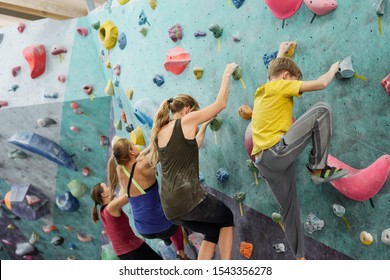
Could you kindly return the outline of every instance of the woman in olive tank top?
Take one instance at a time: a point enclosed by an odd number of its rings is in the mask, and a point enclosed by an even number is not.
[[[164,101],[155,116],[151,134],[151,145],[140,154],[146,155],[148,153],[150,164],[154,167],[159,161],[161,164],[162,174],[160,194],[162,206],[165,214],[170,221],[196,232],[202,232],[205,236],[200,248],[198,259],[212,259],[218,243],[221,259],[231,259],[232,255],[233,233],[233,215],[230,209],[221,201],[214,196],[204,191],[198,182],[199,168],[198,148],[202,145],[208,123],[220,112],[226,108],[229,94],[229,83],[230,77],[236,68],[238,64],[232,63],[227,65],[224,71],[219,92],[215,102],[201,109],[195,99],[189,95],[182,94]],[[198,132],[198,125],[202,125]]]

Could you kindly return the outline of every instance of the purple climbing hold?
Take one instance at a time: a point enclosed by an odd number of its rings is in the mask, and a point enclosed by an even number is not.
[[[206,36],[206,32],[200,31],[196,31],[194,34],[195,37],[202,37]]]

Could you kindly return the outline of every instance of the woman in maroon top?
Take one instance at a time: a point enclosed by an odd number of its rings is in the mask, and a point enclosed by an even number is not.
[[[125,195],[112,199],[110,195],[110,188],[104,183],[98,183],[91,189],[91,197],[95,204],[92,209],[92,218],[95,224],[99,219],[97,208],[97,205],[100,205],[100,215],[103,226],[112,244],[113,250],[120,260],[161,260],[162,258],[156,252],[152,250],[150,246],[141,239],[135,235],[131,227],[130,226],[128,217],[121,208],[129,202]]]

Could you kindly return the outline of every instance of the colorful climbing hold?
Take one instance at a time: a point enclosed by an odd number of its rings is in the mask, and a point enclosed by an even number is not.
[[[84,176],[86,177],[89,176],[91,172],[90,168],[86,167],[85,166],[82,170],[83,177]]]
[[[287,1],[273,0],[265,0],[266,3],[269,8],[275,17],[281,19],[286,19],[290,17],[295,14],[298,10],[302,3],[302,0],[291,0]]]
[[[241,117],[246,120],[250,120],[252,116],[252,110],[250,106],[245,104],[239,107],[239,113],[240,117]]]
[[[198,80],[202,77],[204,69],[200,67],[194,67],[193,70],[193,72],[197,80]]]
[[[100,21],[98,21],[96,22],[91,25],[93,29],[98,30],[99,30],[100,26]]]
[[[118,64],[117,63],[114,67],[114,71],[117,76],[120,76],[121,72],[121,66]]]
[[[119,48],[122,50],[126,47],[127,43],[127,39],[125,33],[122,32],[122,34],[121,32],[118,38]]]
[[[370,246],[373,242],[374,241],[372,235],[369,233],[365,231],[362,231],[360,234],[360,239],[361,243],[365,245]]]
[[[108,50],[112,49],[116,44],[118,35],[118,30],[114,23],[110,20],[106,20],[100,27],[98,35],[100,41],[104,47]]]
[[[200,31],[196,31],[194,34],[195,37],[202,37],[206,36],[206,32]]]
[[[163,76],[158,74],[156,74],[153,78],[153,82],[159,87],[163,85],[165,81]]]
[[[79,27],[78,26],[77,31],[80,35],[84,37],[88,36],[88,28],[84,27]]]
[[[66,191],[63,195],[57,195],[55,200],[56,202],[57,207],[61,210],[67,212],[73,212],[78,210],[80,206],[78,199],[72,195],[70,191]]]
[[[64,75],[59,75],[57,78],[58,81],[62,83],[65,83],[66,81],[66,76]]]
[[[41,127],[46,127],[53,124],[57,124],[57,122],[53,119],[49,117],[44,117],[46,118],[42,118],[37,120],[37,124]]]
[[[154,10],[156,8],[157,4],[157,0],[148,0],[148,3],[150,7]]]
[[[190,62],[191,61],[189,53],[179,46],[178,46],[173,49],[169,50],[168,50],[164,64],[165,69],[170,72],[171,72],[176,75],[179,75],[185,70],[187,66]]]
[[[223,32],[223,28],[219,26],[219,25],[215,23],[216,24],[211,24],[208,29],[212,32],[214,37],[216,38],[220,38],[222,36]]]
[[[40,44],[35,44],[37,45],[33,45],[26,47],[23,51],[23,55],[27,61],[30,67],[30,75],[32,79],[34,79],[38,77],[44,73],[45,72],[46,60],[46,51],[45,46]]]
[[[17,29],[19,32],[19,33],[23,33],[23,32],[25,29],[26,25],[23,23],[19,23]]]
[[[327,14],[336,9],[338,6],[337,2],[334,0],[303,0],[306,5],[309,9],[311,11],[315,14],[320,16],[323,15]]]
[[[115,92],[114,93],[114,89],[113,84],[111,79],[110,79],[107,84],[104,90],[107,95],[109,96],[113,96]]]
[[[21,66],[15,66],[17,67],[13,67],[11,70],[12,76],[15,77],[16,77],[20,70],[21,70]]]
[[[381,84],[384,88],[388,94],[389,96],[390,94],[390,72],[387,76],[382,79],[380,83],[381,83]]]
[[[183,30],[180,24],[177,23],[168,29],[168,32],[169,36],[173,42],[177,42],[177,40],[181,40],[183,37]]]
[[[229,174],[227,170],[223,168],[219,168],[216,173],[216,178],[222,183],[226,182],[229,178]]]
[[[145,10],[142,10],[139,16],[139,20],[138,24],[140,25],[144,25],[146,22],[150,27],[150,24],[147,19],[147,17],[144,11]]]
[[[253,251],[253,244],[242,241],[240,244],[240,254],[246,258],[246,259],[250,259],[251,256]]]

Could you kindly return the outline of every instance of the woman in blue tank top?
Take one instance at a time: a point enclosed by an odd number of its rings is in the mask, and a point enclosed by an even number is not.
[[[155,168],[150,165],[147,158],[137,161],[139,151],[135,145],[126,138],[120,138],[112,142],[112,155],[108,163],[108,175],[112,191],[112,195],[115,195],[115,189],[118,184],[121,186],[121,192],[127,194],[132,210],[135,227],[139,234],[148,239],[162,239],[167,246],[173,243],[179,259],[187,259],[184,250],[183,235],[181,227],[173,224],[166,218],[162,208],[159,193],[159,188]]]

